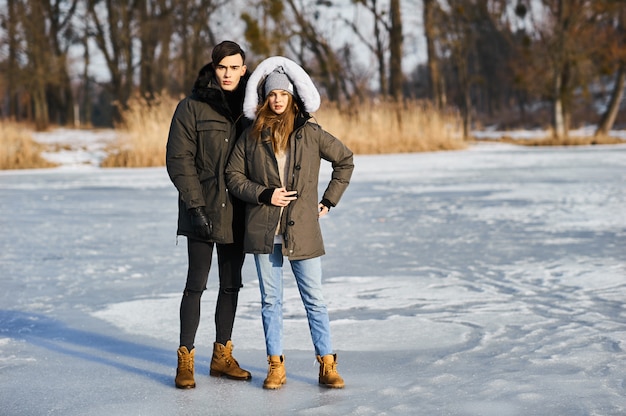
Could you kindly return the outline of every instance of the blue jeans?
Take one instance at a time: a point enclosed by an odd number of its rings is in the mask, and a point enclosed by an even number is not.
[[[273,254],[258,254],[254,255],[259,280],[262,304],[262,320],[264,329],[267,355],[283,355],[283,311],[282,307],[283,299],[283,273],[282,268],[284,259],[281,250],[283,245],[275,244]],[[306,311],[309,327],[316,354],[322,356],[332,353],[329,317],[326,304],[323,297],[321,280],[322,276],[321,257],[302,260],[290,260],[291,267]]]

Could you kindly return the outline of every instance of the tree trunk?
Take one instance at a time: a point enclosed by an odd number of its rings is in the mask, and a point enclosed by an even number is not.
[[[61,125],[74,124],[74,97],[72,91],[67,59],[68,51],[71,42],[67,37],[67,31],[73,31],[72,22],[77,6],[78,0],[48,0],[40,3],[43,5],[44,16],[48,24],[47,34],[51,49],[51,56],[49,64],[50,79],[46,86],[48,94],[50,117],[57,123]]]
[[[390,63],[389,67],[390,73],[390,95],[394,100],[399,101],[402,99],[402,83],[403,79],[402,66],[402,45],[403,41],[402,26],[402,21],[400,9],[400,0],[391,0],[390,3],[391,28],[390,33]]]
[[[47,34],[41,30],[40,23],[46,21],[41,2],[33,0],[27,4],[22,4],[20,14],[24,26],[25,46],[28,59],[28,64],[26,68],[27,84],[27,88],[31,90],[32,96],[32,103],[34,114],[34,120],[36,129],[40,131],[47,129],[49,122],[49,117],[46,93],[46,87],[49,74],[49,65],[52,58],[50,52]]]
[[[122,47],[121,50],[124,63],[125,61],[124,72],[124,83],[122,83],[120,92],[118,95],[123,108],[126,108],[133,91],[134,86],[135,62],[134,58],[135,54],[135,51],[133,47],[133,26],[136,22],[137,19],[136,14],[137,12],[136,7],[139,7],[135,1],[134,6],[135,8],[122,8],[121,13],[124,24],[121,30]]]
[[[556,139],[564,139],[567,135],[567,124],[568,118],[566,114],[567,110],[567,103],[564,102],[567,89],[568,76],[567,69],[567,60],[565,46],[565,39],[569,23],[568,14],[568,7],[567,0],[557,0],[556,7],[556,13],[557,21],[556,30],[557,30],[554,54],[554,60],[553,95],[554,95],[552,120],[553,122],[553,134]]]
[[[170,44],[174,30],[174,14],[171,8],[167,9],[167,13],[163,11],[168,7],[166,0],[160,0],[160,7],[162,11],[161,19],[164,23],[162,27],[159,28],[158,33],[160,50],[159,55],[156,61],[155,77],[154,82],[156,92],[168,91],[171,84],[170,79],[171,75]],[[176,91],[177,95],[181,91]]]
[[[384,99],[387,94],[387,83],[386,68],[384,56],[384,45],[381,34],[380,28],[380,24],[379,19],[377,13],[377,1],[373,0],[372,9],[374,16],[374,33],[376,44],[376,55],[378,62],[378,68],[380,87],[380,91]]]
[[[8,0],[8,14],[7,25],[8,45],[9,53],[7,65],[7,80],[8,116],[17,120],[20,118],[19,99],[17,91],[19,70],[18,68],[17,55],[18,40],[17,33],[17,21],[15,0]]]
[[[131,28],[135,22],[135,9],[111,0],[106,0],[102,5],[106,10],[106,24],[102,23],[96,0],[89,0],[89,14],[95,28],[95,38],[96,44],[104,56],[111,80],[108,87],[115,102],[112,109],[115,122],[120,120],[119,110],[125,107],[132,91],[133,85],[133,50]],[[134,2],[133,7],[138,6]]]
[[[74,99],[71,88],[71,84],[67,68],[67,61],[64,53],[60,51],[61,55],[57,55],[55,50],[55,56],[50,57],[50,61],[56,62],[53,66],[54,70],[50,71],[52,78],[46,87],[48,99],[48,106],[50,113],[50,119],[55,123],[59,125],[73,125],[74,121]]]
[[[87,127],[91,127],[92,124],[91,119],[92,110],[91,91],[91,86],[89,74],[90,59],[89,38],[89,30],[87,26],[85,26],[85,30],[83,36],[84,60],[84,65],[82,79],[83,77],[82,96],[82,115],[80,118],[80,124]]]
[[[47,129],[49,124],[48,107],[46,98],[45,87],[41,81],[42,80],[37,80],[35,83],[32,93],[33,93],[32,97],[33,101],[35,127],[37,131],[43,131]]]
[[[471,135],[472,116],[471,111],[472,113],[472,107],[470,89],[467,87],[464,91],[464,103],[462,115],[463,117],[463,136],[465,140],[470,139]]]
[[[555,138],[560,139],[565,138],[565,124],[563,114],[563,99],[561,91],[562,89],[562,73],[559,71],[557,71],[554,77],[553,84],[554,95],[553,108],[552,110],[553,114],[553,134]]]
[[[139,20],[140,59],[139,64],[140,68],[139,75],[139,91],[144,98],[151,98],[164,90],[170,62],[169,47],[171,36],[175,22],[170,21],[167,17],[172,17],[171,8],[165,0],[138,0]]]
[[[471,135],[471,125],[472,121],[471,116],[472,109],[471,92],[471,86],[469,76],[467,59],[464,59],[459,56],[456,66],[461,98],[460,107],[463,124],[463,136],[464,140],[468,140]]]
[[[429,78],[431,97],[437,109],[443,108],[445,100],[444,101],[441,81],[441,75],[439,67],[439,60],[437,55],[435,46],[436,38],[435,8],[437,4],[436,0],[424,0],[423,11],[424,28],[427,47],[428,62]]]
[[[593,136],[598,136],[607,135],[613,126],[619,110],[623,95],[626,79],[626,63],[621,63],[617,72],[615,82],[608,106],[603,114],[601,119]]]
[[[152,80],[153,76],[154,58],[154,54],[156,46],[154,31],[159,29],[155,27],[155,23],[148,11],[148,5],[146,0],[137,0],[138,10],[140,50],[139,68],[139,91],[141,96],[145,98],[152,97],[154,93]]]

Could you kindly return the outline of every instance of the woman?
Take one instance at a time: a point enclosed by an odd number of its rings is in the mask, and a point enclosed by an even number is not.
[[[254,255],[260,286],[262,302],[262,316],[269,367],[263,388],[278,389],[286,382],[282,339],[283,261],[286,255],[292,268],[306,312],[310,331],[317,359],[320,364],[319,383],[325,387],[344,388],[344,381],[338,373],[336,355],[332,349],[329,318],[321,287],[322,273],[321,260],[324,250],[319,220],[337,204],[347,187],[354,168],[352,152],[344,144],[311,121],[309,113],[318,110],[320,101],[319,94],[307,73],[294,62],[284,57],[271,57],[262,62],[250,77],[244,101],[244,114],[254,121],[237,142],[226,169],[228,189],[233,195],[247,202],[244,250]],[[318,181],[321,158],[331,162],[334,171],[320,202],[318,198]]]

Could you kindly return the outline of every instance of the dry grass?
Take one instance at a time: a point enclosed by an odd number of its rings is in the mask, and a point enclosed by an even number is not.
[[[151,101],[138,97],[129,101],[128,108],[122,114],[122,122],[115,127],[119,132],[119,139],[107,149],[108,155],[101,163],[101,167],[146,167],[163,166],[165,162],[166,145],[170,122],[178,100],[163,95]]]
[[[624,144],[624,140],[615,137],[607,136],[574,136],[561,138],[557,138],[552,136],[547,136],[542,138],[524,139],[515,139],[505,135],[501,138],[495,141],[527,146],[568,146],[591,145],[601,145]]]
[[[458,113],[451,111],[438,111],[428,104],[414,101],[401,104],[386,102],[362,104],[350,107],[348,111],[326,103],[314,115],[317,122],[326,130],[341,140],[357,154],[373,154],[418,152],[463,149],[468,145],[462,138],[461,121]],[[151,167],[164,165],[167,136],[172,115],[179,100],[162,95],[152,102],[138,97],[130,101],[128,109],[123,112],[122,121],[116,128],[120,138],[107,149],[108,155],[102,163],[102,167]],[[57,166],[41,157],[41,152],[49,149],[33,140],[29,127],[10,121],[0,121],[0,140],[2,150],[0,154],[0,169],[17,169],[44,168]],[[626,143],[625,141],[614,137],[575,136],[560,140],[553,139],[548,131],[545,138],[529,139],[514,139],[505,135],[497,141],[529,146],[561,146]]]
[[[0,152],[0,170],[17,169],[24,169],[47,168],[57,166],[56,164],[48,161],[41,156],[41,152],[46,150],[44,146],[34,141],[30,130],[26,126],[10,121],[2,120],[0,123],[0,141],[2,144],[2,152]]]
[[[461,134],[459,116],[455,113],[442,113],[425,104],[411,102],[406,104],[381,103],[374,105],[361,105],[349,113],[329,105],[316,113],[315,118],[326,130],[340,139],[357,154],[394,153],[460,149],[465,147]],[[171,98],[161,97],[152,103],[137,97],[131,101],[128,109],[122,113],[123,122],[115,128],[121,132],[120,139],[108,149],[109,155],[102,163],[102,167],[139,167],[162,166],[165,160],[165,148],[172,114],[178,101]]]
[[[341,140],[357,154],[373,154],[419,152],[463,149],[469,144],[462,139],[461,115],[454,111],[439,111],[429,104],[423,102],[411,101],[399,104],[390,102],[376,102],[360,104],[347,109],[339,109],[334,104],[325,103],[314,115],[316,121],[326,130]],[[165,162],[165,150],[170,122],[178,100],[162,95],[152,102],[138,97],[130,101],[129,107],[122,115],[123,121],[116,128],[120,133],[120,139],[108,149],[109,156],[102,162],[102,167],[140,167],[163,166]],[[573,137],[558,141],[549,138],[539,139],[512,139],[505,136],[498,141],[530,146],[551,146],[624,143],[621,140],[609,137]]]
[[[403,103],[383,102],[364,104],[351,108],[351,112],[339,109],[332,105],[327,105],[315,113],[315,117],[323,128],[341,140],[357,154],[374,154],[418,152],[463,149],[466,145],[462,138],[462,128],[459,113],[440,111],[427,103],[412,101]]]

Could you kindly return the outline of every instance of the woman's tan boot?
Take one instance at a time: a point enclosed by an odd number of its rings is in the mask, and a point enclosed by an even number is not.
[[[182,346],[177,350],[178,360],[178,365],[175,380],[175,384],[177,388],[186,389],[195,388],[194,371],[194,364],[195,348],[189,352],[186,346]]]
[[[329,354],[322,357],[321,358],[318,354],[317,359],[320,364],[319,379],[319,384],[329,388],[343,388],[345,384],[344,381],[337,371],[336,367],[337,365],[336,354]]]
[[[282,387],[282,385],[286,383],[286,371],[284,365],[284,354],[279,356],[268,356],[268,363],[269,365],[268,374],[263,384],[263,388],[268,389],[278,389]]]
[[[241,368],[232,354],[233,346],[232,342],[229,340],[225,345],[215,342],[212,358],[210,365],[210,375],[216,377],[226,376],[226,377],[237,380],[251,380],[251,373]]]

